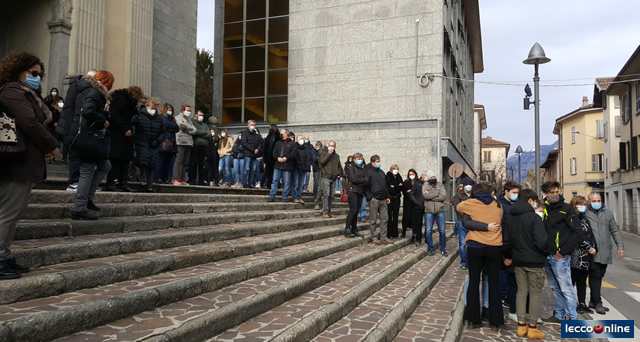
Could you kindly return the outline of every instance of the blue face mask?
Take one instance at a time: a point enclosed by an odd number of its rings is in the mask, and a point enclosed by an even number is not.
[[[359,166],[361,166],[363,164],[363,160],[356,160],[356,164]]]
[[[381,167],[381,163],[377,163],[376,162],[375,167],[379,169]]]
[[[172,115],[172,111],[168,111],[166,112],[168,116],[171,116]]]
[[[581,213],[585,213],[586,211],[586,206],[582,205],[578,205],[577,208],[577,210]]]
[[[595,210],[600,210],[602,207],[602,202],[593,202],[592,204],[591,202],[591,207]]]
[[[512,202],[517,200],[518,196],[519,195],[512,195],[514,194],[510,195],[510,199]]]
[[[24,82],[26,86],[34,90],[37,90],[40,86],[41,79],[40,76],[38,76],[34,77],[33,75],[29,74],[27,74]]]

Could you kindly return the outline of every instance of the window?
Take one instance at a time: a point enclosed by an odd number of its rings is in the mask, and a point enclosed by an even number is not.
[[[592,154],[592,172],[602,172],[603,170],[604,156],[604,154]]]
[[[482,181],[490,183],[494,183],[496,179],[495,175],[495,171],[483,171],[481,175],[481,177]]]
[[[570,174],[573,175],[577,174],[577,161],[576,157],[574,157],[570,159]]]
[[[620,142],[619,145],[619,150],[620,166],[620,170],[621,168],[623,170],[627,168],[627,160],[626,143],[624,142]]]
[[[621,135],[621,116],[619,115],[617,116],[615,116],[615,135],[616,137],[620,137]]]
[[[596,138],[602,138],[604,137],[603,128],[603,120],[596,120]]]
[[[571,129],[571,143],[574,144],[575,144],[576,140],[575,142],[575,137],[576,131],[575,126],[572,126]]]
[[[576,197],[578,195],[577,191],[572,191],[572,197]]]
[[[491,151],[484,151],[484,163],[491,163]]]
[[[603,129],[604,137],[603,137],[605,142],[608,141],[609,137],[609,133],[608,128],[609,130],[609,124],[608,122],[604,122],[603,125]]]
[[[620,107],[620,97],[618,96],[614,96],[614,105],[615,109],[619,109]]]

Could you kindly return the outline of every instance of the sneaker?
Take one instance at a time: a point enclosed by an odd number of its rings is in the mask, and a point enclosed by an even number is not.
[[[275,202],[275,199],[271,197],[269,197],[268,199],[267,197],[267,202]]]
[[[9,265],[7,261],[0,261],[0,279],[17,279],[21,277],[21,274],[12,267]]]
[[[435,255],[434,254],[434,251],[432,250],[428,250],[428,254],[426,255],[431,256]]]
[[[507,309],[510,308],[510,304],[506,301],[508,300],[503,299],[501,300],[502,306],[502,307]]]
[[[596,304],[594,304],[594,303],[590,301],[589,305],[588,306],[589,308],[594,309],[596,308]],[[607,312],[609,311],[609,308],[604,306],[602,306],[606,313]]]
[[[181,185],[185,186],[189,186],[190,184],[188,182],[184,181],[180,181]]]
[[[560,325],[562,321],[553,315],[551,317],[544,319],[542,319],[543,323],[550,324],[556,324]]]
[[[94,202],[90,200],[89,200],[87,205],[87,209],[94,211],[100,211],[100,208],[96,206]]]
[[[182,182],[180,180],[176,179],[177,180],[173,180],[171,184],[174,185],[182,185]]]
[[[323,213],[322,216],[322,218],[327,219],[331,218],[330,217],[328,213]]]
[[[294,203],[300,203],[298,199],[294,199],[293,202]]]
[[[77,183],[73,183],[68,185],[66,190],[69,191],[76,191],[77,189]]]
[[[258,182],[255,186],[256,189],[260,189],[261,188],[261,184]]]
[[[319,205],[315,205],[314,210],[321,210],[321,207]]]
[[[599,303],[595,305],[595,309],[596,313],[597,313],[601,315],[605,315],[608,310],[605,310],[605,307],[600,303]]]
[[[514,313],[508,313],[508,319],[509,319],[517,323],[518,321],[517,315]]]
[[[72,214],[72,219],[75,220],[98,220],[98,217],[94,215],[90,214],[85,211],[73,211]]]
[[[467,270],[467,267],[465,265],[461,265],[460,268],[462,270]]]
[[[442,250],[444,251],[441,251],[441,256],[446,257],[448,256],[448,252],[447,254],[446,250]]]
[[[28,273],[30,270],[30,268],[22,265],[18,264],[16,260],[12,258],[5,261],[7,265],[13,269],[15,271],[19,273]]]
[[[385,244],[394,244],[394,242],[393,241],[389,239],[382,240],[382,243]]]
[[[336,218],[336,215],[332,214],[333,213],[329,213],[330,218]]]
[[[102,187],[96,187],[96,192],[101,192],[102,191]]]
[[[305,203],[304,200],[300,199],[299,198],[298,203],[303,204]]]
[[[379,239],[375,238],[373,241],[374,244],[379,245],[381,244],[381,241]]]

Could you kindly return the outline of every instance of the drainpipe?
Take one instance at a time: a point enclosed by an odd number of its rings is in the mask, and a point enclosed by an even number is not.
[[[442,181],[441,162],[442,164],[441,157],[441,121],[438,117],[437,122],[437,166],[437,176],[438,180]]]
[[[633,118],[634,114],[632,112],[632,87],[631,83],[627,82],[624,83],[627,85],[629,91],[628,100],[629,122],[630,133],[629,148],[629,157],[630,157],[627,163],[628,169],[632,169],[633,166],[631,165],[633,157],[632,156],[632,151],[633,131]],[[637,146],[638,145],[636,142],[636,149],[635,153],[637,158],[638,149]]]

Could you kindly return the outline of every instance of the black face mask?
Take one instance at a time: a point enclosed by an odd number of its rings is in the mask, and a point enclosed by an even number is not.
[[[429,179],[428,182],[433,185],[437,183],[437,180],[435,179]]]

